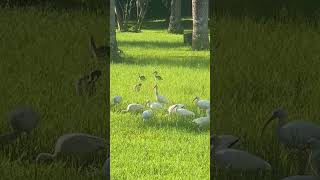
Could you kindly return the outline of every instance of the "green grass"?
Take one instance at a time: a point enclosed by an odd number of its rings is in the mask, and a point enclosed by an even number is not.
[[[107,39],[106,26],[106,16],[78,11],[68,11],[62,12],[46,11],[39,9],[28,8],[24,9],[0,9],[0,54],[1,58],[0,65],[1,98],[0,105],[0,133],[10,132],[7,119],[7,113],[17,106],[26,105],[31,106],[40,114],[41,118],[38,128],[29,136],[25,136],[11,144],[0,148],[0,172],[2,180],[14,179],[100,179],[102,166],[106,155],[101,155],[91,164],[79,170],[79,165],[72,162],[57,162],[50,165],[42,165],[36,166],[34,161],[36,156],[41,152],[53,152],[55,142],[63,133],[82,132],[102,137],[106,137],[105,127],[107,126],[106,109],[104,100],[106,93],[106,82],[102,77],[99,81],[97,93],[90,98],[76,96],[73,81],[83,73],[87,73],[96,68],[100,69],[105,74],[105,64],[96,63],[89,55],[88,44],[89,34],[93,34],[99,44],[105,43]]]
[[[111,88],[110,90],[111,96],[120,95],[123,97],[123,103],[111,108],[111,120],[110,124],[111,134],[111,179],[209,179],[209,130],[204,130],[199,132],[195,126],[191,123],[192,118],[183,119],[165,116],[166,112],[155,113],[155,118],[148,122],[143,122],[140,114],[123,114],[118,111],[126,108],[129,103],[137,103],[144,104],[149,99],[155,102],[155,97],[153,91],[154,81],[152,72],[157,70],[164,80],[158,83],[159,89],[159,93],[167,97],[171,103],[183,103],[189,109],[197,113],[197,109],[192,101],[195,96],[199,96],[205,99],[209,99],[210,90],[209,69],[209,51],[196,52],[192,51],[190,47],[183,45],[183,39],[182,35],[176,35],[168,34],[165,29],[155,29],[149,28],[144,29],[142,33],[117,33],[117,37],[120,49],[124,50],[125,58],[120,62],[112,63],[110,69]],[[133,90],[134,85],[138,82],[138,73],[144,74],[147,79],[143,84],[140,92],[138,93]]]
[[[313,26],[300,22],[281,23],[270,21],[262,23],[256,22],[249,19],[237,20],[227,17],[223,17],[216,20],[216,37],[221,41],[221,45],[214,56],[214,77],[212,82],[214,87],[214,104],[212,128],[216,134],[232,134],[241,137],[241,149],[248,151],[265,159],[273,166],[273,172],[261,175],[257,174],[232,174],[219,170],[218,173],[212,172],[213,179],[242,179],[246,180],[253,179],[266,179],[274,180],[289,176],[298,174],[299,164],[305,163],[307,159],[300,162],[287,156],[289,152],[278,141],[274,134],[275,121],[261,139],[260,134],[263,124],[277,107],[282,106],[288,111],[290,120],[299,119],[304,119],[320,123],[319,105],[320,99],[320,70],[320,41],[319,26]]]

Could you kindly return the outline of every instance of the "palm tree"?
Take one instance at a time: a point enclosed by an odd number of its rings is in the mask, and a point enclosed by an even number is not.
[[[192,50],[200,50],[209,49],[209,45],[208,28],[208,14],[209,0],[192,0],[192,6],[193,26],[192,45]]]
[[[181,0],[171,0],[171,12],[169,25],[168,30],[169,33],[179,33],[177,34],[183,33],[183,29],[181,23]]]
[[[111,50],[110,52],[111,56],[117,55],[118,51],[118,48],[116,38],[115,23],[116,25],[115,20],[115,0],[110,0],[110,50]]]

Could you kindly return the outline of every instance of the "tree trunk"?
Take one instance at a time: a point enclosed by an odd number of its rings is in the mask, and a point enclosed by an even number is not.
[[[116,38],[115,23],[115,0],[110,0],[110,48],[111,56],[117,55],[118,49]]]
[[[169,33],[175,33],[179,34],[183,33],[183,29],[181,25],[181,0],[171,0],[171,12],[169,25],[168,30]]]
[[[209,47],[208,27],[208,10],[209,0],[192,0],[192,6],[193,26],[192,46],[193,51],[194,50],[201,50],[208,49]]]
[[[126,31],[124,25],[123,15],[123,11],[121,9],[120,2],[115,2],[115,11],[117,23],[119,31],[122,32]]]

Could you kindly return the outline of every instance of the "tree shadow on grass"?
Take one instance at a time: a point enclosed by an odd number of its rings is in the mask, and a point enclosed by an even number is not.
[[[184,132],[190,132],[188,133],[198,134],[207,133],[208,131],[207,129],[203,129],[199,131],[197,126],[196,125],[192,123],[190,119],[186,119],[180,118],[181,119],[175,118],[171,119],[170,117],[170,119],[156,120],[148,122],[142,123],[139,126],[139,128],[145,129],[146,127],[151,128],[158,129],[156,130],[165,129],[171,129],[180,130]]]
[[[209,68],[210,64],[209,65],[209,60],[203,59],[204,60],[195,59],[200,57],[193,56],[195,57],[191,57],[182,60],[182,58],[186,58],[185,57],[177,56],[172,56],[172,59],[168,59],[150,58],[135,58],[131,57],[127,56],[129,57],[115,61],[112,61],[112,63],[131,64],[133,65],[144,66],[150,65],[155,66],[160,66],[162,65],[174,67],[181,67],[204,69]]]
[[[156,41],[119,41],[119,45],[120,47],[124,45],[125,46],[129,46],[143,48],[150,49],[148,48],[156,49],[161,48],[159,49],[164,49],[181,48],[190,48],[190,51],[192,51],[191,46],[185,45],[183,42],[183,36],[181,36],[181,42],[174,42]]]
[[[142,32],[144,28],[145,29],[151,30],[149,29],[156,30],[160,30],[166,29],[168,28],[168,24],[164,19],[162,20],[157,20],[147,19],[149,20],[145,20],[142,25]],[[182,25],[184,28],[185,29],[192,29],[192,25],[193,25],[192,19],[182,19]],[[134,22],[129,22],[129,24],[130,26],[134,24]]]

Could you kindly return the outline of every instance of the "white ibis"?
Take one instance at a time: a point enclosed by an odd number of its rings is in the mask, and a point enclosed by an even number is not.
[[[145,110],[142,114],[143,121],[148,121],[153,117],[153,113],[152,110]]]
[[[159,74],[158,76],[158,72],[156,71],[153,72],[153,73],[156,80],[162,80],[162,78]]]
[[[142,85],[143,84],[139,83],[135,85],[134,88],[135,91],[138,92],[140,91]]]
[[[112,100],[111,104],[114,105],[118,104],[122,101],[122,97],[120,96],[116,96],[112,98]]]
[[[195,97],[193,101],[194,101],[197,106],[201,109],[206,110],[210,108],[210,101],[208,100],[201,100],[198,96],[196,97]]]
[[[157,84],[154,86],[156,99],[159,103],[161,103],[165,104],[169,102],[166,97],[159,95],[158,90],[158,85]]]
[[[73,133],[69,134],[66,134],[62,136],[59,137],[55,145],[55,149],[53,154],[47,153],[41,153],[37,156],[36,161],[37,162],[42,162],[55,159],[62,155],[63,156],[75,155],[81,158],[85,158],[89,155],[103,149],[107,149],[109,145],[106,141],[105,139],[94,136],[88,134],[80,133]]]
[[[143,75],[138,74],[140,82],[141,81],[147,80],[145,79],[147,78]]]
[[[176,108],[177,105],[177,108],[185,108],[185,105],[181,104],[173,104],[175,105],[171,105],[168,109],[168,113],[171,114],[175,112]]]
[[[237,138],[233,136],[226,136],[224,137],[226,141],[230,141],[228,140],[234,139],[232,143],[232,141],[228,142],[222,142],[222,137],[218,137],[218,140],[216,137],[211,136],[211,156],[215,161],[216,166],[225,169],[237,171],[250,171],[267,170],[271,170],[271,165],[267,162],[259,157],[244,151],[235,149],[230,149],[239,142],[239,138]],[[226,144],[221,144],[221,143],[225,143]]]
[[[189,110],[182,108],[178,108],[177,104],[176,107],[175,105],[173,112],[174,110],[175,114],[177,114],[181,116],[195,116],[195,113]]]
[[[275,111],[274,112],[271,118],[267,121],[262,130],[261,137],[263,134],[265,129],[269,123],[273,120],[278,118],[278,123],[276,131],[278,137],[280,141],[280,142],[289,147],[299,149],[299,150],[303,149],[306,145],[307,141],[312,137],[320,138],[320,127],[317,125],[311,122],[303,121],[299,121],[301,120],[295,121],[287,122],[287,118],[288,116],[286,111],[281,108],[280,108]]]
[[[20,136],[20,134],[24,132],[28,134],[30,134],[31,131],[37,127],[39,120],[39,116],[32,108],[28,107],[19,107],[10,112],[9,115],[8,120],[9,118],[9,123],[13,131],[2,135],[0,137],[0,144],[6,144],[16,139]]]
[[[192,121],[193,123],[197,124],[200,129],[204,127],[206,127],[210,125],[210,117],[208,116],[204,117],[201,117],[197,118]]]
[[[163,105],[161,103],[157,102],[152,102],[149,100],[147,100],[146,103],[147,106],[154,110],[159,110],[163,108]]]
[[[110,157],[105,160],[102,170],[104,178],[105,177],[108,179],[110,179]]]
[[[97,47],[94,39],[92,35],[90,36],[89,45],[90,49],[93,57],[97,59],[105,59],[105,58],[110,56],[110,47],[106,46],[103,46]]]
[[[140,104],[133,103],[128,105],[126,110],[122,110],[121,112],[138,112],[143,110],[144,106]]]
[[[290,176],[282,179],[280,180],[319,180],[319,177],[314,176],[310,175],[298,175],[294,176]]]

